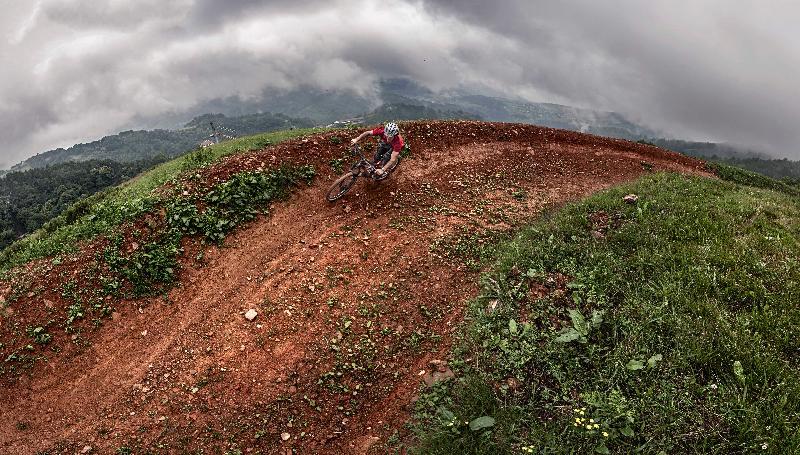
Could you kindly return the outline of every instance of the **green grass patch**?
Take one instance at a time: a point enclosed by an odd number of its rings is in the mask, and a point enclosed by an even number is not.
[[[77,202],[60,215],[29,236],[14,243],[0,253],[0,272],[5,272],[14,267],[36,259],[75,251],[80,241],[90,239],[101,233],[109,232],[121,224],[151,210],[163,202],[162,197],[154,191],[166,183],[177,180],[181,174],[210,164],[227,155],[260,148],[300,136],[321,132],[326,130],[313,128],[268,133],[241,138],[221,143],[208,148],[193,151],[156,167],[119,186]]]
[[[800,196],[800,186],[784,181],[774,179],[761,174],[740,167],[728,165],[718,162],[709,162],[708,165],[718,176],[724,180],[730,181],[744,185],[773,190],[783,192],[790,195]]]
[[[660,173],[593,196],[527,228],[497,250],[494,270],[484,276],[482,295],[470,304],[461,342],[457,343],[452,364],[458,378],[425,392],[418,402],[414,427],[418,438],[417,453],[501,454],[506,453],[800,453],[800,261],[800,200],[766,182],[742,179],[738,173],[728,180],[748,182],[754,186],[719,180]],[[624,204],[621,197],[629,192],[639,195],[638,204]]]

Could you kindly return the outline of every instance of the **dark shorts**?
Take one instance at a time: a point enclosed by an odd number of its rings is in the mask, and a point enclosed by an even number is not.
[[[385,166],[391,158],[392,148],[390,144],[385,143],[381,143],[376,150],[373,162],[376,166]]]

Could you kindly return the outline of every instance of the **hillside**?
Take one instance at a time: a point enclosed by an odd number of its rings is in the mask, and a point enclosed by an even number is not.
[[[337,205],[324,202],[323,193],[336,174],[330,164],[343,157],[342,131],[333,131],[230,156],[211,166],[186,167],[192,158],[184,157],[184,178],[156,192],[156,205],[127,196],[139,208],[118,229],[108,224],[73,253],[67,250],[10,272],[6,276],[0,340],[3,390],[0,431],[4,453],[32,450],[68,454],[88,446],[99,453],[138,453],[148,449],[174,451],[208,450],[277,453],[291,446],[302,453],[363,453],[393,444],[432,360],[446,359],[465,309],[463,303],[477,295],[480,259],[490,245],[552,208],[649,173],[668,170],[707,176],[703,163],[659,149],[623,141],[524,125],[471,122],[414,122],[401,125],[413,152],[390,179],[378,185],[360,184]],[[242,316],[251,307],[259,313],[252,323]]]
[[[72,146],[66,149],[60,148],[38,154],[12,167],[10,172],[39,168],[66,162],[97,160],[111,160],[121,162],[130,162],[153,159],[159,156],[173,157],[198,147],[201,141],[208,138],[211,133],[209,122],[214,121],[218,125],[234,131],[238,135],[244,136],[264,132],[286,129],[290,127],[311,127],[312,121],[305,119],[292,118],[281,114],[262,113],[233,117],[227,117],[221,114],[214,115],[208,114],[196,117],[179,130],[168,130],[160,129],[152,130],[126,131],[91,142]]]
[[[450,359],[457,379],[424,392],[415,406],[415,448],[424,454],[611,453],[794,454],[800,452],[800,377],[797,354],[800,343],[795,335],[800,325],[800,192],[782,183],[738,169],[721,166],[718,179],[659,173],[594,195],[527,226],[493,253],[493,269],[483,277],[480,295],[469,303],[461,333]]]
[[[61,163],[43,168],[36,168],[20,172],[11,172],[0,178],[0,251],[20,237],[36,230],[71,206],[76,202],[102,190],[119,184],[135,176],[145,170],[167,159],[162,156],[151,159],[125,163],[109,160],[95,160]]]

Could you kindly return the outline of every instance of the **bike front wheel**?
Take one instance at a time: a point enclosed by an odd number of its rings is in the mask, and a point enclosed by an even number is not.
[[[352,171],[343,175],[336,180],[327,191],[326,197],[329,202],[333,202],[342,197],[355,183],[358,177],[358,171]]]

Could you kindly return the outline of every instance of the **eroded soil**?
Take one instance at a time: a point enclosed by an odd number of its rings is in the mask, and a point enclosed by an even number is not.
[[[705,173],[701,162],[652,147],[564,131],[522,125],[423,121],[401,125],[413,153],[388,180],[377,184],[362,180],[338,203],[327,204],[323,194],[336,175],[328,162],[341,156],[345,146],[331,143],[334,136],[347,140],[347,131],[331,132],[232,157],[201,173],[198,190],[239,171],[289,162],[314,164],[319,174],[313,183],[273,206],[271,212],[231,234],[222,247],[188,245],[179,284],[165,296],[114,303],[114,314],[97,328],[87,325],[76,339],[53,328],[52,348],[41,353],[47,357],[16,379],[3,378],[0,405],[0,453],[112,453],[124,447],[135,453],[223,453],[234,448],[246,453],[384,453],[394,432],[401,432],[430,361],[446,358],[466,301],[478,293],[476,263],[449,257],[452,252],[469,255],[489,232],[509,232],[547,209],[656,170]],[[6,307],[0,341],[8,343],[23,329],[47,318],[62,318],[68,303],[60,294],[55,269],[31,272],[30,292]],[[59,267],[82,268],[83,254]],[[243,315],[253,307],[259,315],[249,323]]]

